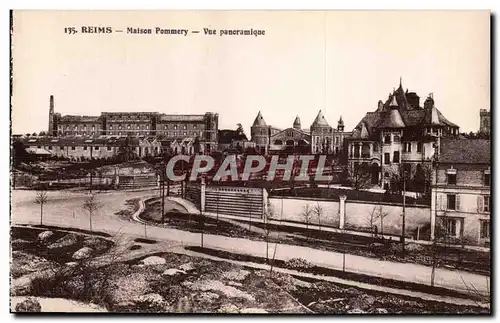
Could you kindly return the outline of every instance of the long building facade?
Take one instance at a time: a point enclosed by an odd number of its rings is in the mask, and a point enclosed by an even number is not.
[[[400,82],[399,87],[391,93],[385,102],[379,101],[376,111],[367,113],[354,129],[348,141],[348,163],[352,171],[362,165],[371,171],[371,183],[386,189],[390,187],[394,174],[403,171],[411,174],[430,164],[436,150],[440,145],[440,137],[457,137],[459,133],[459,127],[445,118],[441,112],[435,107],[433,95],[427,97],[422,107],[420,103],[420,97],[414,92],[404,91]]]
[[[68,136],[96,137],[103,136],[126,137],[136,137],[159,136],[169,139],[176,140],[188,138],[197,138],[202,146],[202,150],[209,152],[217,149],[218,122],[218,114],[210,112],[198,115],[183,115],[165,114],[157,112],[102,112],[100,116],[62,115],[54,111],[54,97],[50,95],[49,118],[49,125],[48,134],[55,137]]]

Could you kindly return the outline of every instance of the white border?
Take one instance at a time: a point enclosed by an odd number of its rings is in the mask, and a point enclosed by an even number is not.
[[[368,0],[334,1],[320,1],[316,0],[300,1],[272,1],[268,0],[238,1],[205,1],[201,0],[169,1],[153,1],[149,0],[131,1],[85,0],[87,1],[45,1],[43,5],[36,1],[2,1],[2,13],[0,17],[3,29],[0,35],[3,46],[1,53],[0,65],[1,73],[3,107],[0,122],[0,128],[5,132],[0,138],[1,151],[5,154],[10,146],[10,139],[7,133],[10,129],[9,100],[10,96],[9,87],[9,78],[10,72],[7,62],[10,56],[9,45],[9,9],[106,9],[123,10],[146,9],[244,9],[301,10],[305,9],[314,10],[361,10],[388,9],[397,10],[426,9],[430,10],[434,9],[491,9],[493,14],[498,13],[499,0],[451,1],[428,0],[410,1],[373,1]],[[1,193],[4,222],[4,234],[0,234],[1,244],[0,260],[9,258],[9,174],[10,165],[8,159],[5,157],[0,159],[1,167]],[[4,261],[0,271],[1,283],[2,317],[10,321],[15,319],[13,315],[8,314],[9,294],[9,263]],[[335,317],[334,320],[342,320],[346,318],[350,320],[363,320],[363,317]],[[86,316],[79,319],[105,320],[111,317],[105,317],[96,318]],[[496,21],[494,40],[498,44],[498,35],[497,31],[498,20]],[[498,84],[495,79],[492,83],[496,86],[491,90],[498,94]],[[32,322],[41,318],[24,318],[25,322]],[[144,318],[137,316],[126,320],[138,321]],[[174,318],[156,317],[163,320],[178,320]],[[498,125],[498,117],[495,112],[494,122]],[[64,320],[76,319],[73,317],[58,318]],[[495,144],[496,150],[500,150],[499,144]],[[498,250],[496,242],[493,250]],[[120,320],[126,317],[113,317]],[[433,321],[439,318],[428,318]],[[497,230],[493,229],[493,234],[497,233]],[[497,221],[493,221],[494,227]],[[53,319],[51,316],[45,319]],[[475,318],[467,318],[472,321]]]

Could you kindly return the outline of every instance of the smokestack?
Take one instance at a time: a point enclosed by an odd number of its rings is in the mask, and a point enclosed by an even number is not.
[[[50,95],[49,108],[49,119],[47,135],[51,136],[54,135],[54,99],[53,95]]]
[[[52,95],[50,95],[50,100],[49,107],[51,112],[53,113],[54,111],[54,96]]]

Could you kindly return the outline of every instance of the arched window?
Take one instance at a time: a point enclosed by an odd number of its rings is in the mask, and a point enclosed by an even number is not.
[[[283,144],[282,140],[278,139],[274,141],[274,144],[277,145],[282,145]]]
[[[294,146],[295,145],[295,141],[293,140],[287,140],[286,143],[287,146]]]

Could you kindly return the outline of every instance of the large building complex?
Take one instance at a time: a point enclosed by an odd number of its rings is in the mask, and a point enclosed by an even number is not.
[[[56,137],[67,136],[97,137],[101,136],[130,137],[139,137],[156,136],[179,141],[188,138],[198,138],[202,146],[202,150],[209,152],[215,150],[217,145],[218,123],[218,114],[209,112],[201,115],[181,115],[165,114],[157,112],[102,112],[100,116],[62,115],[54,112],[54,97],[50,96],[49,119],[49,125],[48,134]]]
[[[442,137],[458,137],[460,127],[446,119],[443,115],[435,106],[432,94],[427,97],[422,107],[420,103],[420,97],[414,92],[404,91],[400,82],[399,87],[391,93],[385,102],[379,101],[376,111],[367,113],[354,129],[348,144],[348,163],[352,170],[362,165],[366,166],[372,171],[372,185],[379,185],[385,189],[389,188],[395,173],[401,172],[403,167],[404,172],[414,173],[431,161]]]
[[[291,128],[281,129],[267,125],[260,111],[255,119],[251,128],[251,139],[255,144],[257,151],[263,154],[284,152],[289,153],[336,154],[340,154],[343,146],[344,137],[349,137],[350,133],[344,133],[344,124],[341,116],[338,122],[337,128],[331,127],[326,120],[322,111],[320,110],[317,116],[311,125],[309,129],[303,129],[298,115],[295,119]]]

